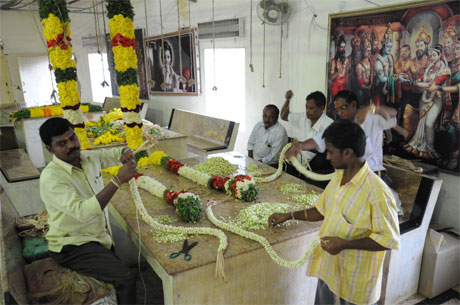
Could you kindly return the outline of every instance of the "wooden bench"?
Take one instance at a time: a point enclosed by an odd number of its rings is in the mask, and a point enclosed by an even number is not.
[[[168,129],[175,131],[188,136],[187,141],[187,145],[188,151],[201,156],[222,152],[232,151],[234,147],[238,131],[239,123],[231,121],[216,118],[195,113],[179,109],[172,109],[168,127]]]

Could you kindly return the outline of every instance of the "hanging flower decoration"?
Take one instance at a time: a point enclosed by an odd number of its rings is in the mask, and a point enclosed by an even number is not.
[[[224,259],[223,254],[228,246],[226,235],[221,230],[204,227],[185,227],[173,226],[165,224],[162,224],[149,215],[142,201],[142,199],[139,193],[136,179],[131,179],[129,183],[130,190],[137,210],[138,210],[140,217],[148,224],[155,229],[162,232],[176,233],[189,234],[187,235],[199,234],[212,235],[219,238],[219,246],[217,250],[216,271],[216,277],[224,279],[226,281],[224,270]],[[161,183],[155,183],[155,190],[151,190],[156,194],[161,188]],[[143,176],[137,179],[141,179]]]
[[[132,5],[129,0],[107,0],[107,17],[109,18],[110,36],[112,44],[112,49],[114,54],[115,68],[117,75],[117,80],[119,87],[121,108],[124,114],[125,132],[127,146],[135,151],[143,144],[142,135],[142,120],[140,116],[140,109],[139,88],[137,82],[137,58],[135,48],[135,39],[133,21],[134,14]],[[147,155],[145,151],[139,151],[136,160]]]
[[[206,210],[208,219],[216,226],[225,230],[229,231],[233,233],[241,236],[245,238],[253,240],[259,243],[263,246],[274,262],[282,266],[290,268],[294,268],[303,265],[306,261],[312,254],[315,248],[319,246],[321,241],[319,237],[317,237],[313,240],[304,253],[300,259],[293,261],[288,261],[278,256],[265,237],[252,232],[245,231],[237,226],[218,220],[214,215],[212,209],[211,204]]]
[[[58,89],[60,102],[63,112],[64,117],[70,121],[74,126],[75,131],[80,141],[82,149],[91,149],[91,145],[85,131],[84,122],[80,106],[80,99],[77,82],[76,64],[72,56],[72,47],[70,35],[70,20],[68,14],[66,0],[39,0],[39,13],[41,21],[44,27],[44,35],[47,41],[50,62],[54,72]]]

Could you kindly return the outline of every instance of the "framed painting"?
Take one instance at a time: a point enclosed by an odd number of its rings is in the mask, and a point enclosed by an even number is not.
[[[459,1],[443,0],[428,0],[329,15],[329,24],[327,76],[328,115],[335,117],[333,98],[340,90],[350,90],[356,94],[360,108],[370,104],[391,106],[397,110],[397,127],[387,134],[384,149],[386,153],[410,159],[417,159],[459,173],[459,146],[460,115],[459,102],[460,76],[460,49],[459,32],[460,26]]]
[[[193,29],[186,29],[179,32],[170,33],[152,37],[145,38],[145,52],[147,76],[147,81],[150,95],[198,95],[199,89],[199,84],[197,74],[197,50],[195,32]]]

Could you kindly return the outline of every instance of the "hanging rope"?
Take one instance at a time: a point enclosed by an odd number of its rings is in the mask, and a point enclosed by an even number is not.
[[[263,26],[263,82],[262,87],[265,88],[265,48],[266,28],[266,0],[264,0],[264,10],[263,17],[264,15]]]
[[[98,13],[97,6],[95,0],[92,0],[93,6],[93,11],[95,26],[96,36],[97,52],[100,56],[101,63],[103,75],[103,81],[101,84],[102,87],[108,86],[108,84],[105,79],[104,65],[103,60],[103,55],[100,46],[100,41],[99,43],[100,35],[100,29]]]
[[[104,40],[106,48],[106,54],[108,51],[107,40],[107,36],[105,20],[106,13],[105,15],[104,10],[103,1],[100,2],[101,6],[101,10],[103,23],[104,33]],[[104,62],[102,52],[101,54],[101,61],[103,77],[103,81],[101,84],[102,87],[109,86],[110,86],[107,82],[106,80]]]
[[[49,51],[46,44],[43,39],[42,36],[41,32],[38,25],[32,10],[29,2],[29,11],[33,19],[33,20],[41,41],[46,51],[47,56],[48,60],[48,65],[50,76],[51,83],[52,87],[52,92],[49,98],[54,100],[54,104],[58,104],[57,98],[56,96],[57,92],[54,86],[54,82],[52,70],[53,70],[52,67],[49,55]]]
[[[280,63],[279,74],[279,78],[282,78],[282,50],[283,32],[283,18],[284,4],[284,0],[282,0],[281,4],[281,8],[280,25]]]
[[[216,82],[216,75],[215,52],[215,13],[214,0],[212,0],[212,22],[213,42],[213,67],[214,81],[214,85],[212,89],[213,91],[217,91]]]
[[[155,81],[151,79],[152,74],[151,76],[150,66],[148,63],[148,58],[145,54],[147,54],[148,46],[148,40],[147,42],[144,38],[144,51],[145,49],[144,55],[144,64],[146,68],[148,81],[147,81],[150,88],[153,88],[155,85]],[[148,28],[149,28],[148,24],[147,11],[147,5],[146,0],[144,0],[144,5],[145,21],[145,25],[146,31],[145,29],[146,37],[149,37]]]
[[[190,34],[189,45],[190,63],[190,67],[193,68],[194,66],[194,59],[192,46],[193,32],[190,30],[192,30],[191,21],[191,16],[190,1],[187,1],[188,3],[189,24]],[[191,77],[195,75],[191,73],[190,74],[190,78],[188,82],[188,85],[191,91],[192,86],[195,84],[195,81],[193,77]]]
[[[163,1],[159,0],[160,12],[160,17],[161,35],[161,54],[163,66],[163,69],[165,69],[165,61],[164,42],[163,28],[162,9],[162,2]],[[161,87],[163,91],[168,87],[170,87],[171,84],[168,83],[164,80],[160,87]],[[163,74],[165,74],[166,71],[165,70]]]
[[[179,58],[179,79],[178,79],[181,84],[183,84],[187,81],[185,77],[183,76],[182,65],[182,57],[181,38],[181,34],[180,15],[180,10],[179,6],[180,4],[180,0],[177,0],[177,4],[178,24],[178,38]],[[182,85],[183,88],[181,89],[185,89],[184,85]]]
[[[250,0],[250,62],[249,67],[252,73],[253,71],[254,73],[253,61],[252,52],[252,48],[253,30],[253,5],[252,0]]]

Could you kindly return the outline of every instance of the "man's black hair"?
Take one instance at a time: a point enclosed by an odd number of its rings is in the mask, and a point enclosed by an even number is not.
[[[66,119],[59,117],[53,117],[44,122],[39,128],[39,132],[41,139],[45,145],[51,146],[51,137],[62,135],[70,129],[74,130],[74,126]]]
[[[335,121],[330,125],[325,130],[322,137],[323,139],[342,151],[347,148],[351,148],[357,157],[362,157],[365,152],[366,141],[366,137],[364,132],[360,125],[353,120],[349,119],[340,119]]]
[[[322,108],[324,108],[326,104],[326,98],[324,94],[322,92],[318,91],[313,91],[315,92],[310,93],[306,98],[307,101],[311,99],[313,99],[317,107]]]
[[[276,105],[272,104],[269,104],[264,107],[264,112],[266,109],[270,109],[274,111],[275,111],[276,118],[278,119],[279,115],[280,112],[278,107]]]
[[[348,103],[346,104],[351,104],[354,100],[357,104],[358,107],[358,99],[356,95],[351,91],[347,90],[342,90],[341,92],[340,90],[334,98],[334,101],[338,99],[339,98],[343,98]]]

